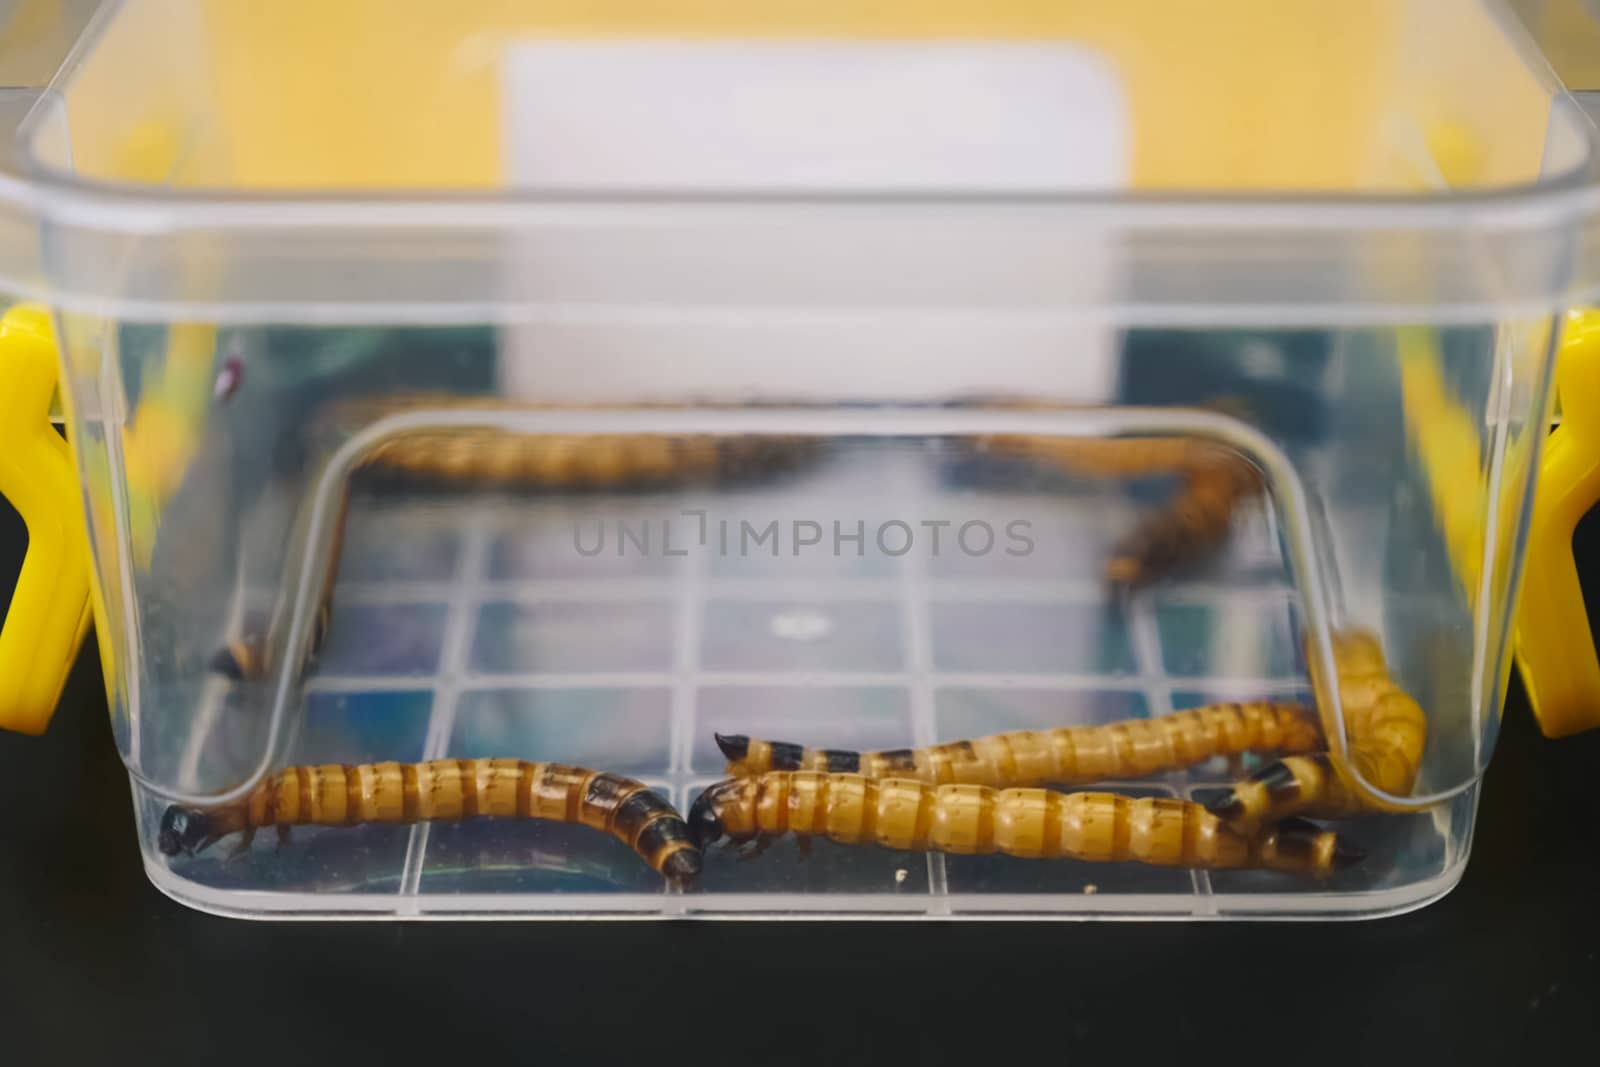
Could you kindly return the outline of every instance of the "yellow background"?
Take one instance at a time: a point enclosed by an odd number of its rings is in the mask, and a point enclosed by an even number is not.
[[[1133,183],[1142,188],[1329,190],[1414,187],[1418,176],[1402,160],[1418,130],[1451,125],[1493,148],[1469,180],[1482,186],[1526,182],[1538,175],[1551,93],[1514,54],[1501,27],[1476,4],[1457,0],[1059,0],[883,0],[870,4],[829,0],[540,0],[299,0],[181,5],[168,0],[131,0],[69,93],[76,167],[90,176],[238,188],[490,188],[501,184],[498,62],[499,46],[516,37],[575,35],[733,37],[1064,39],[1095,49],[1120,71],[1133,113]]]

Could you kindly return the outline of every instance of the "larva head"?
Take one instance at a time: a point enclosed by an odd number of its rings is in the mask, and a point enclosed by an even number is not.
[[[702,866],[702,858],[699,848],[682,848],[669,854],[661,865],[661,872],[668,881],[675,885],[686,887],[692,884],[701,872]]]
[[[173,857],[180,854],[193,855],[208,846],[216,837],[213,819],[207,813],[175,805],[168,807],[162,817],[158,837],[158,848],[163,855]]]
[[[756,833],[753,806],[745,802],[749,779],[730,779],[711,785],[696,799],[690,810],[688,820],[691,835],[698,848],[705,849],[725,836],[735,841],[748,839]]]
[[[236,642],[218,649],[208,661],[207,666],[210,671],[235,682],[242,682],[248,677],[255,662],[255,658],[250,647],[242,642]]]

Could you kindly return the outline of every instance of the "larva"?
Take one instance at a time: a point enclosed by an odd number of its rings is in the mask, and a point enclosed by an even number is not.
[[[268,656],[266,643],[237,638],[229,641],[212,655],[207,664],[211,671],[222,675],[231,681],[262,680],[271,676],[273,665]],[[325,596],[319,604],[314,621],[305,667],[308,671],[314,663],[330,628],[331,597]]]
[[[1105,571],[1107,579],[1113,586],[1131,590],[1215,556],[1224,548],[1232,532],[1235,515],[1244,502],[1260,494],[1263,485],[1259,471],[1238,454],[1218,451],[1213,456],[1184,470],[1181,488],[1165,506],[1143,516],[1129,533],[1115,545]]]
[[[235,682],[265,680],[271,676],[275,668],[267,642],[262,638],[248,639],[236,636],[211,655],[207,663],[209,670]],[[328,575],[318,602],[306,655],[301,667],[302,672],[308,672],[315,663],[331,626],[332,595],[340,557],[342,553],[348,517],[350,493],[347,485],[341,495],[330,554]]]
[[[351,826],[361,824],[471,819],[475,817],[528,818],[579,824],[608,833],[629,846],[651,867],[675,885],[691,881],[701,870],[701,853],[677,811],[641,783],[612,774],[567,765],[506,759],[443,760],[409,764],[394,763],[290,767],[263,781],[248,797],[232,805],[209,810],[173,805],[163,813],[157,844],[163,856],[194,855],[232,833],[241,833],[240,851],[248,847],[256,831],[274,825],[284,841],[293,825]]]
[[[1105,577],[1112,586],[1131,590],[1210,558],[1224,547],[1233,529],[1234,516],[1243,504],[1264,492],[1264,479],[1256,466],[1238,452],[1195,438],[1172,437],[1111,439],[1029,435],[995,435],[979,439],[979,448],[1043,461],[1090,476],[1120,478],[1166,473],[1179,475],[1181,485],[1166,505],[1141,517],[1132,530],[1115,544],[1105,567]]]
[[[1427,737],[1426,715],[1420,705],[1392,681],[1379,642],[1370,633],[1351,631],[1332,636],[1350,763],[1362,780],[1388,794],[1403,796],[1412,792],[1419,772]],[[1335,819],[1378,809],[1350,779],[1350,770],[1325,751],[1310,755],[1292,755],[1271,764],[1234,786],[1208,806],[1210,810],[1244,833],[1298,814]]]
[[[696,843],[703,849],[725,837],[759,850],[771,839],[792,832],[803,837],[824,837],[844,845],[872,844],[891,849],[970,854],[1000,853],[1026,858],[1140,863],[1159,866],[1201,868],[1257,868],[1323,877],[1362,859],[1362,852],[1312,824],[1296,820],[1254,837],[1238,834],[1198,804],[1173,798],[1133,798],[1102,792],[1061,793],[1039,788],[994,789],[978,785],[933,785],[908,779],[874,779],[858,774],[776,770],[756,777],[727,779],[708,788],[690,809],[689,824]]]
[[[420,433],[382,443],[364,462],[361,471],[399,473],[416,480],[434,480],[453,487],[466,485],[566,489],[603,489],[660,487],[698,480],[738,481],[753,473],[774,473],[796,458],[789,445],[764,438],[739,437],[622,435],[525,435],[476,430]]]
[[[382,443],[361,459],[362,474],[386,473],[457,487],[469,485],[505,488],[586,489],[640,489],[711,480],[721,484],[780,473],[817,454],[821,445],[815,437],[784,435],[630,434],[567,435],[512,432],[494,428],[453,428],[410,432]],[[534,411],[540,407],[499,397],[467,397],[444,394],[405,394],[339,404],[332,413],[335,425],[349,430],[369,425],[382,416],[404,411]]]
[[[354,476],[402,476],[412,481],[435,482],[452,487],[544,489],[566,491],[609,489],[634,491],[708,480],[720,484],[744,481],[793,469],[821,451],[814,437],[767,435],[732,436],[623,434],[577,435],[522,434],[493,429],[452,429],[412,432],[381,443],[361,459]],[[330,415],[333,427],[346,434],[389,413],[423,410],[532,410],[497,397],[472,398],[437,394],[412,394],[336,405]],[[234,681],[268,678],[273,667],[262,640],[236,638],[212,655],[208,668]],[[349,491],[345,488],[328,582],[318,611],[307,669],[326,635],[334,577],[348,513]]]
[[[868,752],[805,748],[791,743],[754,739],[741,735],[715,735],[731,776],[749,776],[772,770],[804,770],[858,773],[869,778],[907,778],[934,785],[957,783],[1000,787],[1046,784],[1079,784],[1116,778],[1141,778],[1190,766],[1216,756],[1234,756],[1249,752],[1308,753],[1325,747],[1314,713],[1300,705],[1269,702],[1206,705],[1150,719],[1133,719],[1099,725],[1004,733],[923,748]]]

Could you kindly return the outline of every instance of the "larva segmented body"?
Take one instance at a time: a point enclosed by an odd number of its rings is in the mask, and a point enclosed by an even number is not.
[[[821,443],[814,437],[786,435],[640,434],[556,434],[522,433],[489,427],[418,430],[384,441],[361,459],[363,474],[386,473],[453,486],[575,490],[652,488],[702,481],[730,482],[780,473],[817,454]],[[499,397],[473,397],[427,393],[398,395],[338,404],[332,413],[336,425],[354,428],[369,425],[383,416],[405,411],[536,411],[541,406]],[[658,405],[633,405],[643,411]],[[558,410],[575,410],[581,406],[567,405]]]
[[[1236,454],[1219,452],[1207,462],[1184,470],[1182,488],[1164,507],[1142,517],[1131,532],[1115,546],[1106,567],[1107,580],[1116,587],[1137,588],[1158,577],[1171,574],[1209,558],[1222,550],[1232,533],[1235,516],[1243,502],[1260,494],[1263,485],[1257,468]]]
[[[1372,787],[1398,797],[1412,792],[1419,773],[1427,736],[1426,716],[1421,706],[1392,680],[1377,639],[1364,631],[1349,631],[1332,636],[1351,767],[1341,766],[1328,752],[1290,756],[1268,765],[1208,805],[1210,810],[1244,833],[1297,814],[1334,819],[1382,809],[1369,799],[1350,778],[1351,770]]]
[[[702,849],[724,837],[762,847],[767,840],[789,833],[851,845],[872,844],[891,849],[969,854],[999,853],[1026,858],[1138,863],[1159,866],[1221,869],[1259,868],[1322,877],[1360,860],[1362,853],[1312,824],[1292,821],[1255,837],[1238,834],[1197,803],[1170,798],[1134,798],[1099,792],[1060,793],[1038,788],[993,789],[977,785],[932,785],[907,779],[874,779],[855,774],[777,770],[753,777],[729,779],[709,787],[690,808],[689,825]]]
[[[267,680],[276,668],[267,642],[261,638],[234,637],[209,657],[208,669],[234,682]],[[305,656],[300,668],[302,673],[310,671],[320,653],[331,626],[332,594],[340,557],[342,553],[348,518],[350,495],[348,485],[341,493],[327,578],[319,599]]]
[[[411,434],[379,445],[362,464],[363,472],[384,471],[458,487],[467,485],[559,489],[606,489],[659,487],[700,480],[735,481],[753,473],[773,473],[792,462],[799,445],[764,438],[630,435],[523,435],[489,431],[456,431]]]
[[[574,491],[610,489],[635,491],[705,481],[720,485],[783,473],[819,454],[822,445],[815,437],[785,435],[633,434],[561,435],[518,433],[488,428],[423,430],[385,440],[361,458],[356,476],[387,475],[455,487]],[[532,406],[494,397],[467,397],[444,394],[409,394],[335,405],[331,423],[347,434],[386,415],[404,411],[533,410]],[[236,638],[213,655],[208,667],[233,681],[262,680],[274,669],[262,640]],[[306,668],[319,651],[328,629],[332,588],[348,513],[349,489],[345,488],[327,587],[322,595]]]
[[[1131,531],[1114,546],[1105,569],[1106,580],[1115,587],[1133,589],[1207,559],[1222,548],[1232,532],[1234,517],[1243,503],[1263,493],[1265,484],[1259,469],[1242,454],[1207,441],[1180,437],[1128,438],[1094,438],[1030,435],[995,435],[979,439],[980,448],[1050,463],[1088,476],[1122,478],[1168,473],[1180,476],[1181,486],[1167,505],[1143,516]]]
[[[239,638],[229,641],[211,657],[208,663],[210,669],[232,681],[261,680],[270,676],[272,665],[268,658],[264,644]],[[330,625],[331,599],[325,598],[320,604],[314,621],[307,664],[312,663],[326,637]]]
[[[1045,462],[1088,476],[1112,478],[1127,478],[1184,471],[1210,461],[1217,453],[1226,452],[1219,446],[1190,437],[1176,436],[1139,437],[1092,437],[1065,435],[1019,434],[995,434],[979,437],[976,442],[980,450],[1003,453]]]
[[[1141,778],[1190,766],[1216,756],[1232,756],[1250,752],[1305,753],[1321,750],[1324,742],[1313,711],[1298,705],[1268,702],[1209,705],[1154,718],[1036,731],[1015,731],[917,749],[864,752],[805,748],[791,743],[717,734],[715,740],[728,760],[727,773],[742,777],[772,770],[807,770],[858,773],[870,778],[908,778],[935,785],[958,783],[1000,787],[1045,784],[1078,784],[1117,778]]]
[[[608,833],[629,846],[655,870],[675,884],[692,880],[701,868],[701,855],[678,812],[643,784],[620,776],[567,765],[506,759],[443,760],[412,764],[390,763],[290,767],[263,781],[244,801],[210,810],[171,805],[162,816],[157,847],[166,856],[193,855],[232,833],[243,833],[240,849],[247,847],[257,830],[275,825],[283,838],[294,825],[350,826],[371,823],[410,823],[435,820],[458,821],[476,817],[527,818],[579,824]]]

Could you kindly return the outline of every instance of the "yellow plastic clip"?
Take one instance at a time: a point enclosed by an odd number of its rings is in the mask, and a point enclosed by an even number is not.
[[[58,378],[58,357],[48,314],[38,307],[22,305],[10,309],[0,321],[0,372],[6,385],[0,389],[0,492],[21,515],[28,532],[28,547],[7,614],[0,624],[0,727],[32,735],[44,732],[92,620],[87,535],[75,471],[68,444],[50,424],[49,413]]]
[[[1600,636],[1591,631],[1574,557],[1573,538],[1578,523],[1600,500],[1600,311],[1570,312],[1557,356],[1556,383],[1563,418],[1546,443],[1531,520],[1515,634],[1516,657],[1530,703],[1544,735],[1559,739],[1600,725],[1600,664],[1595,645]]]

